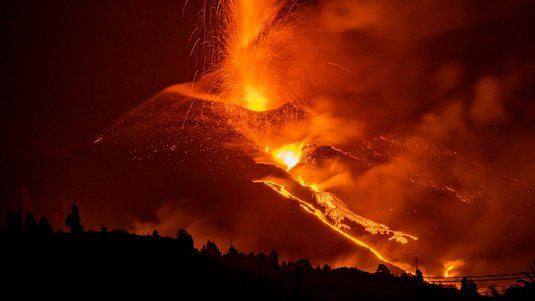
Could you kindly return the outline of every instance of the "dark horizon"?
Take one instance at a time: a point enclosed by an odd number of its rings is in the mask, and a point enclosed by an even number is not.
[[[15,284],[18,279],[29,285],[45,288],[52,286],[51,278],[55,282],[61,281],[64,286],[81,290],[91,289],[92,294],[119,294],[123,296],[135,295],[143,291],[151,294],[153,298],[176,296],[190,296],[197,290],[212,289],[206,293],[215,297],[232,296],[236,299],[251,298],[286,300],[346,300],[350,297],[357,297],[361,300],[430,300],[530,300],[535,292],[533,279],[535,275],[534,265],[530,266],[529,271],[511,274],[445,277],[424,275],[417,267],[413,273],[397,274],[389,269],[390,265],[379,263],[375,272],[365,272],[353,267],[332,268],[326,264],[314,266],[306,256],[295,260],[281,260],[277,249],[266,254],[261,252],[241,252],[231,244],[226,252],[209,240],[199,248],[194,247],[194,238],[184,229],[178,229],[175,237],[161,236],[155,228],[151,235],[139,235],[119,229],[109,229],[104,225],[97,231],[85,228],[78,207],[74,205],[65,220],[66,231],[54,231],[46,217],[35,219],[30,212],[23,214],[9,210],[4,222],[0,224],[0,240],[5,246],[0,252],[0,256],[7,282]],[[123,289],[112,284],[117,281],[130,281],[142,285],[137,288]],[[39,296],[64,294],[64,289],[46,289]]]

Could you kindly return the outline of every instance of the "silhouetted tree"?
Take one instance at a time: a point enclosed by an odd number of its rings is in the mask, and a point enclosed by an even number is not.
[[[417,268],[416,271],[416,276],[417,280],[422,281],[423,281],[423,274],[420,269]]]
[[[295,262],[294,264],[293,260],[289,260],[287,264],[282,263],[284,264],[282,265],[286,268],[285,269],[284,271],[289,272],[293,272],[295,269]]]
[[[306,258],[301,258],[297,260],[295,264],[299,266],[301,269],[306,270],[312,270],[313,268],[308,258],[304,257]]]
[[[270,268],[272,267],[268,267],[268,260],[266,255],[262,252],[260,252],[256,257],[256,263],[255,261],[256,266],[256,270],[265,272],[267,267]]]
[[[35,219],[32,214],[28,212],[25,216],[24,230],[29,233],[33,233],[34,234],[38,232],[39,228],[37,221]]]
[[[68,226],[71,230],[70,232],[75,234],[79,234],[84,232],[84,228],[81,222],[81,218],[79,212],[78,206],[74,205],[73,205],[71,209],[71,212],[67,217],[65,221],[67,228]]]
[[[39,229],[42,234],[50,234],[54,231],[53,230],[52,226],[46,217],[42,217],[39,222]]]
[[[232,245],[231,245],[224,256],[231,260],[237,258],[239,255],[239,253],[237,249]]]
[[[325,264],[324,264],[322,268],[323,271],[325,272],[329,272],[331,271],[331,267],[329,265]]]
[[[216,244],[213,242],[209,240],[209,242],[208,240],[205,246],[204,244],[201,250],[201,253],[213,258],[217,258],[221,257],[221,253]]]
[[[278,251],[276,250],[272,250],[268,257],[268,260],[270,267],[276,270],[280,269],[279,268],[279,258]]]
[[[192,250],[194,247],[194,241],[192,236],[184,229],[179,229],[179,230],[176,235],[178,243],[181,249],[186,250]]]
[[[153,238],[159,238],[161,237],[157,229],[154,229],[152,235]]]
[[[472,279],[468,279],[465,277],[463,277],[461,283],[461,294],[464,299],[468,300],[472,300],[476,298],[478,296],[477,285]]]
[[[107,227],[103,224],[101,224],[100,232],[103,233],[107,233],[108,231]]]
[[[391,272],[385,264],[379,264],[377,270],[376,269],[376,274],[386,276],[391,276]]]
[[[16,211],[15,213],[10,209],[9,209],[6,215],[5,224],[4,228],[6,232],[10,234],[15,236],[19,235],[22,231],[23,230],[22,217],[20,210]]]
[[[492,285],[488,287],[487,291],[487,295],[492,297],[492,298],[496,299],[500,297],[500,293],[499,293],[494,285]]]
[[[243,257],[240,257],[240,255],[237,249],[232,245],[231,245],[223,257],[226,263],[231,265],[238,266],[243,269]]]

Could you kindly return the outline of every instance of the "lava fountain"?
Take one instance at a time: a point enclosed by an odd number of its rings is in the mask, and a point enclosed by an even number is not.
[[[333,66],[340,66],[330,61],[328,42],[318,41],[318,36],[310,31],[311,26],[304,26],[305,19],[294,11],[296,3],[277,0],[255,1],[240,0],[221,2],[223,24],[220,29],[217,41],[222,47],[218,54],[220,58],[201,80],[201,85],[205,85],[211,94],[191,94],[190,96],[223,102],[231,106],[235,105],[257,112],[277,109],[290,102],[303,112],[299,122],[301,126],[291,126],[266,133],[263,128],[259,131],[241,123],[234,122],[237,129],[257,144],[259,162],[270,162],[286,170],[288,177],[296,183],[298,188],[310,191],[312,198],[308,199],[297,196],[292,189],[275,177],[253,180],[266,185],[281,195],[297,203],[305,210],[331,229],[336,234],[345,237],[357,246],[366,248],[381,261],[394,264],[408,271],[408,265],[392,261],[351,232],[352,228],[362,228],[373,235],[392,235],[389,239],[405,245],[411,240],[418,240],[416,236],[399,231],[392,230],[387,226],[356,214],[338,197],[332,192],[328,191],[319,183],[303,180],[309,178],[302,169],[293,171],[294,167],[299,164],[305,146],[320,145],[332,141],[332,136],[341,136],[340,141],[350,138],[338,133],[334,127],[352,126],[351,122],[340,121],[311,109],[307,104],[322,83],[330,84],[340,71],[333,72]]]
[[[153,157],[166,155],[191,169],[170,167],[177,174],[178,182],[167,176],[160,177],[174,189],[161,201],[188,206],[161,216],[161,223],[175,226],[196,228],[203,238],[216,238],[223,244],[230,235],[246,249],[286,248],[292,256],[308,255],[317,250],[318,242],[308,228],[322,231],[321,254],[310,255],[312,259],[333,265],[359,265],[372,270],[378,261],[389,262],[408,271],[417,256],[423,274],[460,275],[492,266],[478,261],[489,260],[477,255],[483,246],[506,246],[510,235],[499,235],[489,229],[503,229],[525,211],[515,196],[532,196],[522,191],[530,180],[519,181],[511,197],[502,182],[517,183],[510,178],[492,177],[500,168],[469,154],[480,148],[478,136],[488,128],[472,119],[469,106],[501,100],[490,97],[495,80],[476,81],[473,92],[470,81],[459,85],[460,67],[445,69],[448,85],[435,87],[435,79],[426,72],[437,69],[442,60],[433,55],[420,55],[435,40],[423,37],[405,40],[387,39],[398,34],[399,19],[384,17],[372,9],[380,18],[356,23],[341,16],[337,5],[348,11],[358,12],[360,6],[350,1],[307,2],[274,0],[258,1],[235,0],[219,1],[202,1],[200,26],[193,31],[191,41],[197,69],[193,82],[171,86],[131,112],[106,136],[94,142],[99,148],[117,140],[137,162],[143,149],[152,161],[146,163],[153,168]],[[201,188],[185,192],[176,187],[184,179],[197,185],[234,189],[225,200],[247,206],[248,215],[236,209],[226,214],[211,202],[213,197],[200,194]],[[352,28],[346,35],[329,28],[320,18],[326,14]],[[265,230],[264,224],[279,226],[271,239],[268,231],[253,239],[250,229]],[[192,216],[195,220],[176,225],[182,214]],[[385,29],[373,22],[384,22],[396,25]],[[404,57],[422,56],[422,65],[419,58],[409,62]],[[267,219],[259,222],[260,216],[250,217],[263,212]],[[409,87],[419,92],[402,94]],[[196,226],[199,219],[211,226]],[[487,252],[507,252],[497,247]],[[488,158],[505,156],[492,152]],[[284,222],[274,222],[280,216],[285,216]],[[393,119],[396,110],[405,111]],[[520,240],[519,232],[510,239]],[[451,96],[453,105],[445,104]],[[423,68],[424,62],[434,68]],[[433,82],[423,85],[428,77]],[[399,30],[415,30],[410,26]],[[478,233],[487,233],[484,240]]]

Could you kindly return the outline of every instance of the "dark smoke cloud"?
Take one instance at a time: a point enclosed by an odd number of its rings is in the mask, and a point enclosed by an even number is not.
[[[317,10],[326,29],[337,35],[348,59],[348,69],[352,71],[344,89],[339,111],[364,123],[370,137],[390,134],[410,137],[407,147],[386,164],[381,164],[355,177],[352,198],[357,212],[421,236],[412,252],[429,261],[463,260],[458,273],[523,269],[533,253],[533,182],[533,122],[535,115],[533,80],[535,73],[534,43],[529,32],[533,22],[533,4],[522,1],[504,2],[451,1],[438,3],[427,1],[398,2],[394,1],[324,1]],[[415,185],[407,185],[406,177],[424,172],[426,180],[436,183],[445,183],[473,195],[472,204],[460,204],[458,199],[430,192]],[[444,152],[455,154],[448,158],[447,169],[428,164],[431,157],[441,157]],[[438,266],[427,268],[436,274]],[[427,143],[419,144],[415,139],[422,139]]]

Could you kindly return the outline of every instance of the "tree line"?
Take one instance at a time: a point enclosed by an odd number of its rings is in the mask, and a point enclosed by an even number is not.
[[[0,229],[0,263],[6,279],[4,287],[11,288],[21,284],[43,288],[42,294],[49,292],[60,283],[90,294],[98,292],[113,292],[121,296],[137,296],[140,292],[149,293],[157,299],[162,296],[201,294],[206,297],[219,298],[223,296],[251,300],[418,300],[533,300],[535,270],[528,280],[508,288],[502,293],[494,291],[487,295],[480,295],[475,281],[463,277],[460,288],[427,283],[419,269],[413,274],[394,275],[385,264],[379,264],[375,274],[348,267],[332,268],[327,265],[313,267],[307,258],[280,262],[278,251],[274,250],[269,253],[240,252],[232,245],[223,253],[213,241],[208,241],[199,249],[195,249],[193,236],[184,229],[178,229],[175,237],[161,236],[156,229],[151,235],[136,235],[123,230],[109,230],[103,225],[99,231],[87,230],[83,225],[78,206],[74,205],[64,221],[69,232],[55,231],[45,216],[35,220],[32,214],[9,210]],[[119,282],[131,283],[127,288],[119,286]],[[63,290],[52,290],[53,296],[60,294]],[[45,274],[50,277],[38,276]]]

